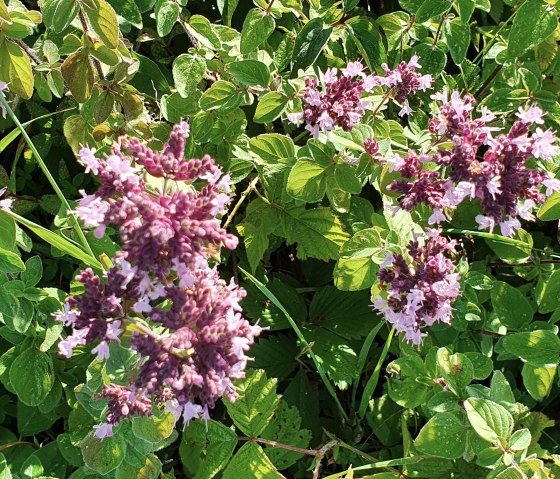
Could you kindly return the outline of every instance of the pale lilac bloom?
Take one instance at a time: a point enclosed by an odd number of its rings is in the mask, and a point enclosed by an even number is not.
[[[103,423],[98,425],[94,425],[93,427],[95,431],[94,436],[102,440],[106,437],[110,437],[113,436],[113,425],[108,423]]]
[[[99,175],[100,161],[94,156],[97,150],[94,148],[82,147],[78,153],[79,157],[79,162],[86,167],[84,172],[87,173],[91,172],[95,175]]]
[[[328,68],[325,73],[321,73],[321,80],[325,85],[333,83],[337,81],[337,69],[335,68]]]
[[[492,232],[495,226],[495,220],[492,218],[488,216],[480,215],[475,216],[475,220],[478,224],[479,225],[478,229],[483,230],[487,229],[491,232]]]
[[[558,147],[554,145],[555,139],[555,135],[550,129],[545,131],[538,127],[533,135],[532,152],[534,157],[547,160],[554,156],[558,154]]]
[[[526,199],[522,205],[518,204],[516,208],[516,212],[518,216],[527,221],[535,221],[535,217],[532,213],[533,209],[536,207],[536,203],[530,199]]]
[[[137,184],[139,183],[140,179],[138,175],[139,170],[135,168],[131,165],[130,161],[122,158],[114,154],[110,154],[105,160],[107,165],[107,171],[116,173],[119,177],[120,181],[124,183]]]
[[[2,113],[2,117],[5,118],[6,118],[7,114],[7,111],[5,107],[1,102],[0,104],[0,110]],[[1,92],[5,91],[8,87],[8,85],[6,82],[2,81],[0,81],[0,92]]]
[[[63,311],[57,311],[52,315],[57,321],[61,322],[66,326],[71,326],[76,320],[79,312],[75,311],[71,311],[69,303],[65,303]]]
[[[86,344],[86,337],[89,331],[88,329],[82,329],[78,330],[74,330],[72,335],[63,340],[59,342],[58,347],[59,354],[67,358],[71,357],[73,353],[73,349],[78,346]]]
[[[361,76],[361,77],[365,76],[363,72],[364,68],[364,67],[361,62],[349,62],[346,67],[342,69],[342,72],[344,76],[353,77],[357,76]]]
[[[183,417],[184,423],[183,427],[185,427],[189,424],[190,420],[195,419],[201,417],[203,413],[203,409],[201,405],[190,403],[192,402],[187,402],[184,406],[183,413]]]
[[[431,216],[430,216],[428,220],[428,224],[432,225],[447,221],[446,217],[443,213],[441,209],[436,208],[435,207]]]
[[[499,224],[502,235],[508,237],[514,236],[516,230],[521,227],[520,221],[515,218],[508,217],[508,219],[504,221]]]
[[[398,114],[400,116],[409,115],[413,113],[413,111],[411,107],[405,102],[402,106],[402,107]]]
[[[7,198],[3,200],[0,200],[0,209],[7,211],[11,211],[14,202],[11,198]],[[6,192],[7,188],[5,187],[1,189],[0,190],[0,198]]]
[[[389,159],[387,159],[387,163],[390,165],[389,172],[399,171],[405,164],[405,160],[399,155],[398,154],[394,154],[393,158]]]
[[[136,302],[134,306],[133,307],[133,311],[139,314],[144,313],[150,313],[153,309],[151,305],[150,306],[150,301],[148,297],[143,297],[140,301]]]
[[[538,106],[533,105],[529,109],[525,110],[520,106],[516,115],[519,119],[528,124],[544,124],[543,116],[543,112]]]
[[[88,195],[78,201],[79,205],[76,209],[75,212],[79,218],[83,221],[85,226],[90,227],[96,227],[104,222],[106,214],[109,210],[109,205],[99,197],[95,197],[92,195]]]
[[[552,195],[552,193],[556,191],[560,191],[560,180],[552,178],[548,179],[543,180],[542,184],[546,187],[546,190],[545,195],[548,196]]]
[[[287,117],[290,122],[296,124],[296,126],[298,126],[302,123],[304,113],[302,112],[291,112],[293,113],[288,113]]]
[[[95,359],[100,361],[106,359],[110,358],[109,344],[105,341],[101,341],[96,347],[92,349],[92,353],[97,355]]]
[[[495,195],[501,193],[501,176],[498,175],[488,180],[487,185],[486,183],[488,193],[495,199]]]
[[[110,340],[118,340],[120,335],[123,333],[123,329],[120,328],[121,324],[121,320],[117,320],[110,322],[107,326],[107,331],[105,335],[106,338]]]

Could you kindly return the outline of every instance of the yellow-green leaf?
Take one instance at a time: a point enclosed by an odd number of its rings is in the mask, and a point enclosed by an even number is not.
[[[91,95],[94,81],[94,71],[89,57],[82,50],[67,57],[61,67],[61,71],[65,81],[69,88],[72,94],[79,103],[83,103],[89,99]]]
[[[23,49],[16,44],[8,40],[6,40],[0,43],[0,78],[10,84],[10,90],[25,99],[31,98],[34,86],[34,79],[29,58]]]
[[[114,49],[118,47],[118,34],[119,34],[117,17],[115,12],[109,3],[104,0],[91,0],[91,6],[83,2],[83,8],[88,18],[92,28],[107,47]]]

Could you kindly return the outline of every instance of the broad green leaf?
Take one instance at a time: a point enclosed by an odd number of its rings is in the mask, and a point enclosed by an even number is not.
[[[560,219],[560,192],[553,192],[553,194],[547,198],[538,211],[537,216],[540,220],[545,221],[552,221]]]
[[[190,422],[184,431],[179,449],[181,460],[186,471],[190,474],[193,479],[210,479],[223,469],[231,457],[234,451],[238,441],[237,436],[234,431],[219,422],[212,420],[205,421],[199,420],[195,420]]]
[[[258,156],[261,161],[265,163],[269,163],[273,164],[279,162],[285,162],[288,160],[292,160],[295,156],[295,147],[293,141],[290,137],[276,133],[258,135],[250,139],[249,143],[251,151]]]
[[[511,387],[509,383],[502,372],[496,369],[493,374],[491,381],[490,394],[490,398],[491,400],[500,404],[507,408],[507,406],[515,404],[515,398]]]
[[[261,97],[257,106],[254,117],[254,121],[257,123],[270,123],[279,117],[287,107],[288,103],[288,97],[281,93],[273,91],[265,94]]]
[[[25,99],[31,98],[34,86],[34,79],[31,67],[30,59],[23,49],[18,45],[6,39],[0,39],[0,78],[9,83],[11,91]]]
[[[79,9],[79,3],[75,0],[55,0],[53,3],[57,4],[53,10],[51,25],[55,32],[60,33],[64,31],[76,17]],[[46,24],[47,22],[47,17],[43,15]],[[45,7],[43,5],[43,13]]]
[[[61,66],[61,71],[65,81],[69,88],[72,94],[79,103],[84,103],[91,97],[94,81],[94,71],[89,57],[86,51],[83,50],[69,55]]]
[[[493,369],[493,364],[492,359],[488,357],[481,353],[475,352],[465,352],[464,355],[469,359],[473,366],[474,372],[474,379],[482,380],[487,378],[492,373]]]
[[[556,29],[558,22],[556,15],[548,3],[540,0],[528,0],[518,9],[510,30],[507,46],[507,53],[510,58],[515,58],[520,56],[524,53],[531,47],[537,45],[543,41]]]
[[[251,348],[251,355],[255,358],[250,367],[265,370],[272,376],[281,380],[288,378],[292,372],[299,365],[295,358],[301,353],[294,337],[283,334],[278,335],[269,335],[265,338],[260,338]],[[283,302],[288,307],[289,303]],[[263,320],[260,324],[266,324]],[[244,310],[246,303],[244,302]]]
[[[13,250],[16,244],[16,227],[14,219],[6,215],[0,215],[0,247],[9,250]]]
[[[32,345],[20,353],[14,361],[10,370],[10,383],[23,403],[29,406],[37,406],[45,399],[52,388],[54,383],[54,376],[52,360],[49,355],[40,351]]]
[[[16,325],[18,325],[26,323],[25,312],[22,307],[18,298],[4,288],[0,288],[0,318],[11,330],[16,330]],[[18,327],[19,330],[24,328]],[[30,323],[31,318],[29,320]]]
[[[232,76],[237,83],[243,86],[261,86],[266,87],[270,81],[270,72],[265,64],[256,60],[241,60],[230,64],[227,69],[227,73]]]
[[[348,32],[363,57],[366,64],[370,71],[379,71],[381,64],[386,61],[385,49],[379,29],[377,25],[371,18],[364,16],[356,16],[345,22],[345,26],[348,28]]]
[[[0,0],[0,19],[1,19],[7,22],[10,22],[11,20],[10,14],[7,7],[4,2],[4,0]]]
[[[297,408],[288,406],[285,400],[281,400],[271,421],[261,435],[261,437],[281,443],[304,449],[309,446],[310,435],[309,431],[301,428],[301,417]],[[265,449],[266,454],[277,469],[282,470],[291,466],[304,456],[301,454],[278,447],[268,446]]]
[[[414,442],[415,447],[422,453],[433,456],[442,457],[449,459],[454,459],[462,457],[466,447],[466,436],[467,428],[454,414],[447,412],[435,414],[421,430]]]
[[[533,310],[527,298],[517,289],[504,282],[496,281],[491,291],[492,306],[496,315],[502,324],[511,329],[520,329],[525,325],[531,322],[533,315]]]
[[[466,57],[466,54],[470,44],[470,40],[471,36],[470,31],[470,26],[464,23],[459,19],[453,19],[453,20],[445,22],[445,29],[447,41],[451,56],[456,65],[460,65]]]
[[[495,442],[508,439],[513,429],[514,421],[512,415],[502,406],[490,400],[478,398],[469,398],[463,403],[469,420],[476,433],[482,438],[490,442]]]
[[[87,2],[82,2],[82,7],[87,16],[92,29],[98,35],[101,40],[108,48],[115,49],[117,48],[119,41],[119,34],[118,23],[115,11],[111,5],[106,0],[90,0]]]
[[[432,18],[441,15],[451,8],[451,3],[447,0],[424,0],[422,4],[416,12],[416,21],[419,23],[423,23]]]
[[[362,183],[360,179],[356,176],[356,169],[352,166],[345,163],[338,163],[335,168],[334,173],[334,178],[337,184],[342,190],[352,194],[357,194],[361,193],[362,189]]]
[[[379,253],[381,245],[381,239],[378,231],[372,228],[362,230],[356,233],[349,241],[345,243],[341,251],[340,258],[337,263],[333,274],[335,283],[338,288],[345,291],[355,291],[370,288],[375,281],[379,267],[373,260],[373,256]]]
[[[261,44],[267,40],[275,28],[275,22],[273,18],[262,10],[257,8],[252,8],[247,14],[244,21],[241,33],[240,46],[240,50],[241,54],[245,55],[257,49]]]
[[[235,10],[240,0],[217,0],[218,8],[222,16],[223,23],[228,26],[230,26],[232,17]]]
[[[92,470],[101,475],[105,475],[114,470],[123,462],[126,452],[126,444],[121,435],[115,435],[110,437],[106,437],[102,440],[95,437],[91,431],[82,442],[80,446],[85,464]]]
[[[117,15],[124,19],[136,28],[141,29],[143,25],[141,13],[137,5],[135,0],[109,0],[109,2],[114,9]]]
[[[269,422],[279,402],[279,396],[276,392],[276,379],[267,379],[264,371],[260,370],[254,370],[247,373],[246,377],[242,382],[238,383],[236,388],[239,396],[234,403],[224,400],[228,412],[235,425],[246,435],[255,437],[260,435]]]
[[[0,453],[0,479],[12,479],[12,475],[9,467],[5,457],[4,455]],[[3,4],[3,0],[0,0],[0,4],[4,5]]]
[[[420,62],[421,66],[420,73],[425,74],[440,75],[444,69],[447,61],[447,57],[443,50],[437,46],[434,46],[430,43],[421,43],[413,46],[412,52],[416,54],[420,57]],[[446,0],[442,0],[449,4]]]
[[[329,38],[333,27],[327,26],[319,16],[308,21],[298,34],[295,41],[292,59],[292,76],[296,76],[300,68],[304,70],[315,62]]]
[[[168,438],[172,434],[175,423],[174,416],[170,413],[166,413],[160,417],[136,417],[132,419],[132,431],[137,438],[154,443],[160,442]]]
[[[18,254],[14,253],[3,248],[0,248],[0,272],[12,273],[16,273],[21,272],[25,270],[25,265]]]
[[[303,158],[298,160],[290,172],[287,182],[286,188],[288,193],[295,198],[302,200],[308,203],[318,202],[323,198],[326,190],[326,184],[325,175],[327,171],[323,166],[311,160]]]
[[[401,357],[391,362],[387,367],[387,372],[396,375],[388,381],[389,390],[389,397],[400,406],[408,408],[414,408],[425,402],[431,389],[425,382],[428,376],[425,366],[420,357],[414,354]]]
[[[507,335],[502,342],[504,349],[511,354],[535,366],[551,365],[556,364],[560,361],[560,340],[556,334],[549,330],[538,330],[531,332],[524,332]]]
[[[509,441],[509,445],[512,450],[519,451],[528,448],[531,442],[532,438],[530,431],[527,429],[521,429],[514,432],[511,437]]]
[[[554,378],[556,377],[557,365],[537,366],[532,365],[529,363],[524,363],[522,370],[523,384],[531,396],[537,401],[541,401],[549,395],[554,384]]]
[[[237,107],[241,102],[241,95],[233,84],[226,81],[221,80],[214,83],[209,89],[205,91],[200,100],[200,106],[204,111],[217,110],[230,110]]]
[[[244,477],[248,478],[271,479],[279,479],[284,478],[276,469],[270,460],[259,445],[253,442],[246,442],[237,452],[228,465],[223,474],[223,479],[238,479]]]
[[[456,395],[461,396],[465,389],[471,382],[474,378],[474,368],[468,357],[461,353],[456,353],[450,356],[448,348],[442,347],[437,352],[437,359],[438,373],[442,375],[448,386]]]
[[[182,97],[187,97],[194,92],[199,82],[203,79],[206,69],[206,64],[203,58],[194,56],[189,54],[181,54],[174,60],[172,70],[176,89]]]
[[[526,475],[521,472],[518,468],[519,467],[511,466],[506,469],[495,476],[495,479],[524,479],[524,475],[526,478]]]
[[[290,207],[285,209],[279,217],[282,235],[286,237],[288,243],[297,243],[297,255],[301,260],[311,257],[326,261],[333,259],[338,259],[341,246],[345,243],[349,236],[343,229],[340,219],[331,212],[329,208],[320,207],[308,210],[297,207]]]
[[[118,467],[115,476],[116,479],[129,479],[133,478],[138,479],[155,479],[160,478],[162,467],[161,461],[153,453],[143,458],[144,463],[140,468],[124,462]]]
[[[172,0],[166,0],[162,2],[160,7],[156,11],[156,23],[158,35],[161,37],[164,37],[168,35],[179,18],[180,12],[180,7],[178,3]]]
[[[543,291],[540,295],[540,299],[538,311],[543,314],[554,312],[560,307],[560,270],[556,270],[548,278],[545,283]]]
[[[457,5],[459,11],[459,15],[461,20],[464,24],[468,24],[469,21],[474,11],[475,7],[475,0],[458,0]]]
[[[201,15],[192,15],[185,26],[196,39],[205,47],[211,50],[217,50],[221,48],[221,43],[220,39],[214,30],[212,23],[205,17]]]

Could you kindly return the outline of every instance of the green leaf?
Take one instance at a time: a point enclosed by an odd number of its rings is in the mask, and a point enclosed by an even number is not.
[[[218,8],[221,14],[224,25],[230,26],[232,17],[235,10],[240,0],[217,0]]]
[[[254,119],[255,123],[268,123],[273,121],[281,115],[288,105],[288,97],[281,93],[272,91],[263,95],[260,99],[255,112]]]
[[[375,281],[379,266],[373,262],[373,256],[379,253],[381,245],[381,239],[379,233],[376,229],[370,228],[357,232],[343,247],[340,254],[340,258],[337,263],[333,274],[336,287],[345,291],[355,291],[370,288]]]
[[[4,455],[0,453],[0,479],[12,479],[12,475],[9,467],[6,461],[6,459]],[[3,4],[3,0],[0,0],[0,4],[4,5]]]
[[[288,136],[275,133],[264,134],[251,138],[249,142],[251,152],[258,156],[261,162],[274,164],[278,162],[286,162],[286,160],[292,160],[295,156],[295,147],[292,139]]]
[[[9,83],[11,91],[25,99],[31,98],[34,86],[34,78],[29,57],[20,46],[6,39],[0,39],[0,78]]]
[[[540,0],[526,0],[518,10],[515,17],[509,34],[507,46],[507,53],[510,58],[515,58],[520,56],[531,47],[537,45],[546,39],[556,29],[558,22],[556,15],[548,3]]]
[[[560,270],[555,270],[546,281],[542,292],[540,296],[540,301],[538,311],[539,313],[544,314],[553,312],[560,308]]]
[[[241,102],[241,96],[234,85],[229,82],[220,80],[214,83],[209,89],[205,91],[200,100],[200,106],[204,111],[217,110],[221,110],[223,111],[230,110],[237,107]]]
[[[476,433],[485,440],[491,442],[496,442],[500,439],[504,440],[508,439],[513,429],[514,420],[510,413],[502,406],[490,400],[478,398],[469,398],[463,403],[469,420]]]
[[[421,430],[414,442],[415,447],[422,453],[434,456],[450,459],[454,459],[462,457],[467,444],[466,431],[466,427],[454,414],[447,412],[435,414]]]
[[[238,442],[237,436],[233,430],[214,420],[200,421],[194,421],[190,422],[184,431],[179,449],[181,460],[185,469],[193,479],[210,479],[223,469],[232,455]]]
[[[423,23],[432,18],[441,15],[451,8],[451,3],[447,0],[425,0],[416,12],[416,21],[419,23]]]
[[[320,201],[324,196],[326,189],[326,185],[325,174],[327,170],[321,165],[311,160],[305,159],[299,159],[293,167],[289,174],[286,187],[287,191],[292,197],[311,203]]]
[[[160,417],[134,417],[132,420],[132,431],[136,437],[145,441],[156,443],[165,440],[172,434],[175,423],[174,416],[170,413],[166,413]]]
[[[203,79],[206,69],[206,64],[203,58],[198,57],[188,54],[181,54],[174,60],[172,70],[175,86],[177,90],[182,97],[187,97],[194,92],[199,82]]]
[[[80,446],[85,464],[91,469],[101,475],[105,475],[114,470],[123,462],[126,450],[126,444],[122,436],[117,434],[110,437],[106,437],[102,440],[96,438],[91,431],[82,442]]]
[[[531,396],[537,401],[541,401],[549,395],[554,384],[554,379],[556,375],[557,365],[539,366],[535,366],[528,363],[524,363],[522,370],[523,384]]]
[[[280,216],[281,231],[289,243],[298,243],[297,255],[301,260],[311,257],[326,261],[333,259],[338,259],[341,247],[350,236],[343,230],[341,220],[331,212],[329,208],[320,207],[308,210],[297,207],[289,207],[284,210]]]
[[[533,310],[527,298],[517,289],[503,282],[496,281],[491,292],[491,298],[494,311],[500,322],[510,329],[520,329],[525,325],[531,322],[533,315]]]
[[[514,432],[511,437],[509,441],[509,445],[512,450],[516,451],[520,451],[525,449],[529,447],[532,439],[531,432],[527,429],[521,429]]]
[[[52,388],[54,383],[53,365],[50,356],[38,350],[32,345],[20,353],[14,361],[10,370],[10,383],[18,395],[19,399],[25,404],[29,406],[37,406],[45,399]]]
[[[260,370],[254,370],[247,373],[246,379],[237,384],[236,388],[239,396],[234,403],[224,400],[228,413],[236,426],[246,435],[255,437],[260,435],[269,422],[278,404],[280,396],[276,394],[276,387],[277,379],[272,379],[268,380],[264,371]]]
[[[141,459],[145,462],[139,467],[123,462],[116,471],[115,479],[129,479],[133,478],[140,479],[155,479],[160,478],[162,467],[161,461],[155,455],[151,454]]]
[[[308,447],[310,439],[310,431],[301,428],[301,424],[302,420],[297,408],[288,406],[285,400],[281,400],[271,421],[261,435],[261,437],[267,439],[292,446],[304,449]],[[267,446],[265,449],[266,454],[277,469],[282,470],[291,466],[304,456],[303,454],[287,450],[283,448],[271,446]]]
[[[539,209],[537,216],[540,220],[545,221],[552,221],[560,219],[560,192],[553,192],[552,195],[548,197]]]
[[[221,42],[213,27],[212,23],[205,17],[201,15],[192,15],[189,19],[188,23],[184,25],[196,39],[205,47],[211,50],[217,50],[221,48]]]
[[[324,47],[328,41],[333,27],[326,26],[320,17],[316,17],[307,22],[297,35],[295,41],[292,59],[292,76],[297,76],[299,68],[305,70],[308,66],[313,65]]]
[[[451,56],[456,65],[460,65],[466,57],[466,54],[470,44],[471,33],[470,32],[470,26],[464,23],[459,19],[454,19],[450,21],[446,21],[445,26],[446,37]]]
[[[21,272],[25,270],[25,265],[21,259],[18,254],[14,253],[3,248],[0,248],[0,272],[15,273]]]
[[[475,0],[458,0],[457,5],[461,21],[465,24],[469,24],[468,23],[474,11],[475,7]]]
[[[270,72],[265,64],[256,60],[241,60],[230,64],[227,69],[227,73],[232,76],[237,83],[243,86],[261,86],[266,87],[270,81]]]
[[[448,348],[443,347],[437,350],[437,361],[438,371],[443,377],[448,386],[459,397],[474,378],[474,368],[468,357],[461,353],[456,353],[450,356]]]
[[[31,321],[32,317],[27,317],[26,312],[21,305],[20,301],[11,293],[4,288],[0,288],[0,318],[11,330],[15,330],[24,334]]]
[[[156,8],[156,24],[159,37],[163,37],[168,36],[177,21],[181,12],[181,8],[178,3],[171,0],[165,0],[157,10]]]
[[[259,445],[253,442],[246,442],[237,452],[228,465],[223,474],[223,479],[238,479],[243,477],[265,479],[282,479],[283,477],[276,469],[270,460]]]
[[[387,367],[387,371],[396,375],[388,381],[389,391],[389,397],[400,406],[408,408],[414,408],[424,403],[431,389],[424,383],[428,375],[424,364],[420,357],[414,354],[401,357],[391,362]],[[369,400],[371,396],[366,399]]]
[[[76,17],[80,6],[76,0],[55,0],[56,7],[53,10],[51,26],[56,33],[60,33],[64,31]],[[44,14],[45,23],[47,23],[46,17]],[[43,5],[43,12],[45,7]]]
[[[7,22],[10,22],[11,20],[10,14],[7,7],[4,2],[4,0],[0,0],[0,19],[2,19]],[[0,456],[0,457],[4,457],[2,456]]]
[[[136,0],[109,0],[109,2],[114,9],[117,15],[121,17],[135,27],[141,29],[143,25],[141,13],[135,1]]]
[[[119,32],[117,19],[115,11],[107,1],[103,0],[90,0],[87,2],[82,2],[82,8],[87,16],[92,29],[98,35],[101,40],[108,48],[114,49],[118,48]]]
[[[242,27],[240,43],[240,53],[245,55],[257,49],[261,44],[267,40],[275,28],[275,22],[273,18],[262,10],[257,8],[249,10],[246,16]]]
[[[549,330],[539,330],[531,332],[524,332],[512,334],[505,337],[502,342],[504,349],[511,354],[535,366],[551,365],[556,364],[560,361],[560,340],[556,334]]]
[[[291,336],[282,334],[278,335],[269,335],[265,338],[260,338],[251,348],[251,355],[255,358],[251,366],[258,369],[262,369],[272,376],[281,380],[287,378],[298,365],[298,363],[295,358],[299,355],[300,351],[295,339]],[[283,301],[284,304],[289,305],[289,303]],[[266,324],[262,320],[260,324]],[[243,303],[245,308],[246,302]]]
[[[356,45],[366,64],[370,71],[379,71],[381,64],[386,61],[386,54],[381,35],[378,26],[371,18],[363,16],[355,16],[344,23],[347,28],[351,38]]]
[[[6,215],[0,215],[0,247],[9,250],[13,250],[16,244],[16,227],[14,219],[13,219]]]
[[[496,369],[493,374],[491,381],[490,394],[490,398],[491,400],[500,404],[507,408],[507,406],[515,404],[515,398],[513,392],[509,383],[502,372]]]
[[[65,81],[69,88],[72,94],[79,103],[85,103],[91,97],[94,81],[94,70],[86,51],[84,50],[69,55],[61,66],[61,71]]]

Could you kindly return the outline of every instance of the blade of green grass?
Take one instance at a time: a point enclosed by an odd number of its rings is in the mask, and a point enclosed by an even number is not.
[[[71,208],[61,189],[47,167],[45,163],[25,129],[22,123],[21,123],[8,103],[4,94],[0,90],[0,101],[5,108],[8,114],[19,130],[31,150],[44,174],[62,203],[66,208],[74,223],[73,227],[77,234],[81,243],[88,253],[94,258],[94,255],[92,250],[79,223],[78,219],[75,214],[71,213]]]
[[[360,417],[364,419],[368,403],[377,385],[379,378],[381,368],[387,356],[389,348],[390,347],[395,330],[396,329],[392,328],[386,341],[380,357],[372,374],[365,387],[360,403],[358,412]]]
[[[247,271],[240,267],[238,269],[258,288],[260,292],[266,296],[278,309],[280,309],[287,319],[298,338],[305,346],[306,353],[312,360],[326,388],[335,402],[341,415],[346,422],[349,422],[349,418],[341,404],[334,388],[309,344],[305,337],[291,316],[272,292],[261,282]]]

